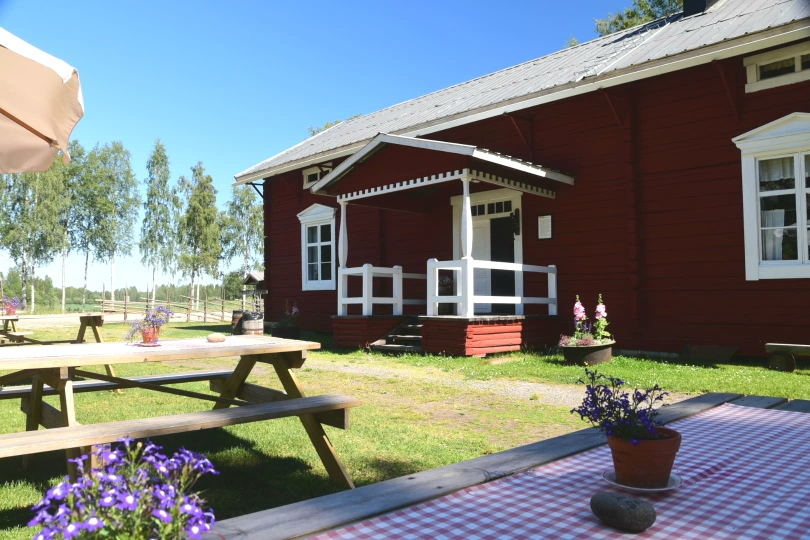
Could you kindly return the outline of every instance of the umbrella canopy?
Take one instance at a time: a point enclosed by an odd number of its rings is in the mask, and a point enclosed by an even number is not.
[[[59,149],[63,151],[63,161],[67,164],[69,160],[67,149],[70,134],[84,113],[84,108],[78,71],[66,63],[38,49],[0,28],[0,92],[0,173],[45,171],[49,168]]]

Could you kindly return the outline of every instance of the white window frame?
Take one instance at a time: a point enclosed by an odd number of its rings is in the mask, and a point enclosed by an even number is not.
[[[319,166],[310,167],[303,170],[303,188],[307,189],[316,184],[322,179],[326,177],[332,170],[331,162],[330,163]],[[315,173],[319,173],[317,180],[313,181],[308,181],[307,179],[309,175]]]
[[[810,80],[810,69],[801,70],[801,56],[810,54],[810,42],[806,42],[745,58],[743,62],[746,69],[747,81],[745,88],[746,93],[749,93]],[[795,72],[760,80],[760,66],[795,57],[794,66]]]
[[[761,261],[760,211],[759,202],[760,197],[758,177],[759,161],[767,159],[793,157],[796,182],[795,193],[804,195],[810,188],[804,188],[804,155],[810,154],[810,113],[794,113],[732,139],[741,151],[742,167],[743,215],[746,280],[810,278],[810,259],[807,252],[808,246],[806,197],[797,195],[797,237],[799,256],[798,261]]]
[[[301,265],[302,291],[323,290],[336,290],[336,282],[337,266],[335,257],[336,253],[336,232],[335,220],[336,208],[329,207],[319,204],[314,204],[297,214],[301,227]],[[320,226],[329,224],[331,228],[331,262],[332,268],[330,280],[308,280],[308,265],[308,253],[307,228],[317,226],[320,234]],[[319,242],[319,246],[326,244]]]

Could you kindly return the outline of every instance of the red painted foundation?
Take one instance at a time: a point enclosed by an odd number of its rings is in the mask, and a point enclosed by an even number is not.
[[[426,353],[462,356],[482,356],[489,354],[521,350],[523,346],[534,348],[543,348],[555,344],[559,336],[559,319],[555,317],[493,316],[469,318],[457,317],[427,317],[423,316],[418,319],[422,325],[422,348]]]
[[[346,347],[350,348],[365,347],[369,344],[379,339],[404,321],[407,317],[399,316],[366,316],[332,316],[333,340],[334,347]]]

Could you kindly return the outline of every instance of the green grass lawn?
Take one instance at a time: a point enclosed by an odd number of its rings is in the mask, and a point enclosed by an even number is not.
[[[582,376],[581,368],[565,366],[560,357],[518,353],[508,355],[510,362],[494,364],[479,358],[370,355],[358,350],[326,350],[309,352],[310,364],[325,363],[349,368],[354,365],[381,368],[373,375],[306,367],[297,372],[307,393],[344,393],[361,399],[364,405],[351,410],[351,430],[326,429],[338,453],[358,486],[468,459],[586,427],[565,408],[483,390],[472,392],[434,383],[446,373],[464,379],[498,379],[573,384]],[[223,474],[205,479],[199,484],[219,520],[334,492],[341,489],[329,479],[298,420],[293,418],[156,438],[169,452],[181,446],[205,453]],[[762,361],[711,365],[619,357],[599,370],[622,378],[637,386],[660,385],[669,390],[686,393],[731,392],[810,399],[810,370],[807,365],[793,373],[774,373],[761,367]],[[33,536],[25,526],[31,515],[29,508],[65,474],[64,453],[55,452],[39,455],[34,469],[21,471],[19,458],[0,459],[0,539],[21,539]],[[202,410],[207,407],[198,400],[128,388],[121,393],[103,392],[76,395],[77,420],[83,424]],[[233,367],[237,359],[226,358],[161,364],[116,365],[117,372],[122,376]],[[203,336],[214,331],[229,333],[229,324],[173,323],[162,330],[162,339]],[[24,419],[17,400],[0,401],[0,433],[24,430]],[[248,381],[276,388],[280,386],[268,366],[259,365]],[[73,327],[34,331],[37,339],[71,339],[76,331]],[[128,326],[109,324],[102,327],[104,341],[121,341]],[[303,333],[302,338],[330,344],[330,335]],[[429,376],[419,378],[386,374],[415,370]],[[195,391],[207,391],[207,383],[195,383],[182,386]]]

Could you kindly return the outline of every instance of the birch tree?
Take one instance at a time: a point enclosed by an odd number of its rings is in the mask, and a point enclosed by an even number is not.
[[[214,186],[212,177],[205,172],[201,161],[197,165],[191,167],[192,174],[191,181],[182,176],[179,183],[183,199],[183,212],[179,221],[179,227],[181,246],[180,269],[191,278],[190,296],[194,296],[195,284],[199,291],[199,281],[204,273],[215,274],[222,249],[220,242],[220,227],[216,205],[217,190]]]
[[[224,259],[229,263],[235,259],[240,260],[243,279],[252,266],[261,266],[263,262],[262,258],[264,237],[263,230],[263,202],[249,185],[233,186],[232,199],[227,203],[222,222],[222,243],[224,251]]]
[[[27,309],[27,293],[29,284],[33,285],[33,277],[37,267],[49,263],[61,246],[61,237],[58,232],[58,210],[61,179],[53,165],[49,170],[41,173],[22,173],[3,175],[0,191],[3,211],[0,215],[0,241],[20,271],[22,283],[21,290],[21,306],[23,310]],[[31,311],[35,310],[35,293],[32,287],[32,298]]]
[[[144,181],[146,192],[146,198],[143,205],[144,211],[139,247],[142,257],[140,262],[152,268],[152,293],[151,300],[153,307],[156,299],[156,274],[159,266],[164,273],[173,266],[176,251],[177,237],[175,224],[178,204],[176,191],[170,188],[170,163],[163,144],[158,139],[147,163],[148,176]]]

